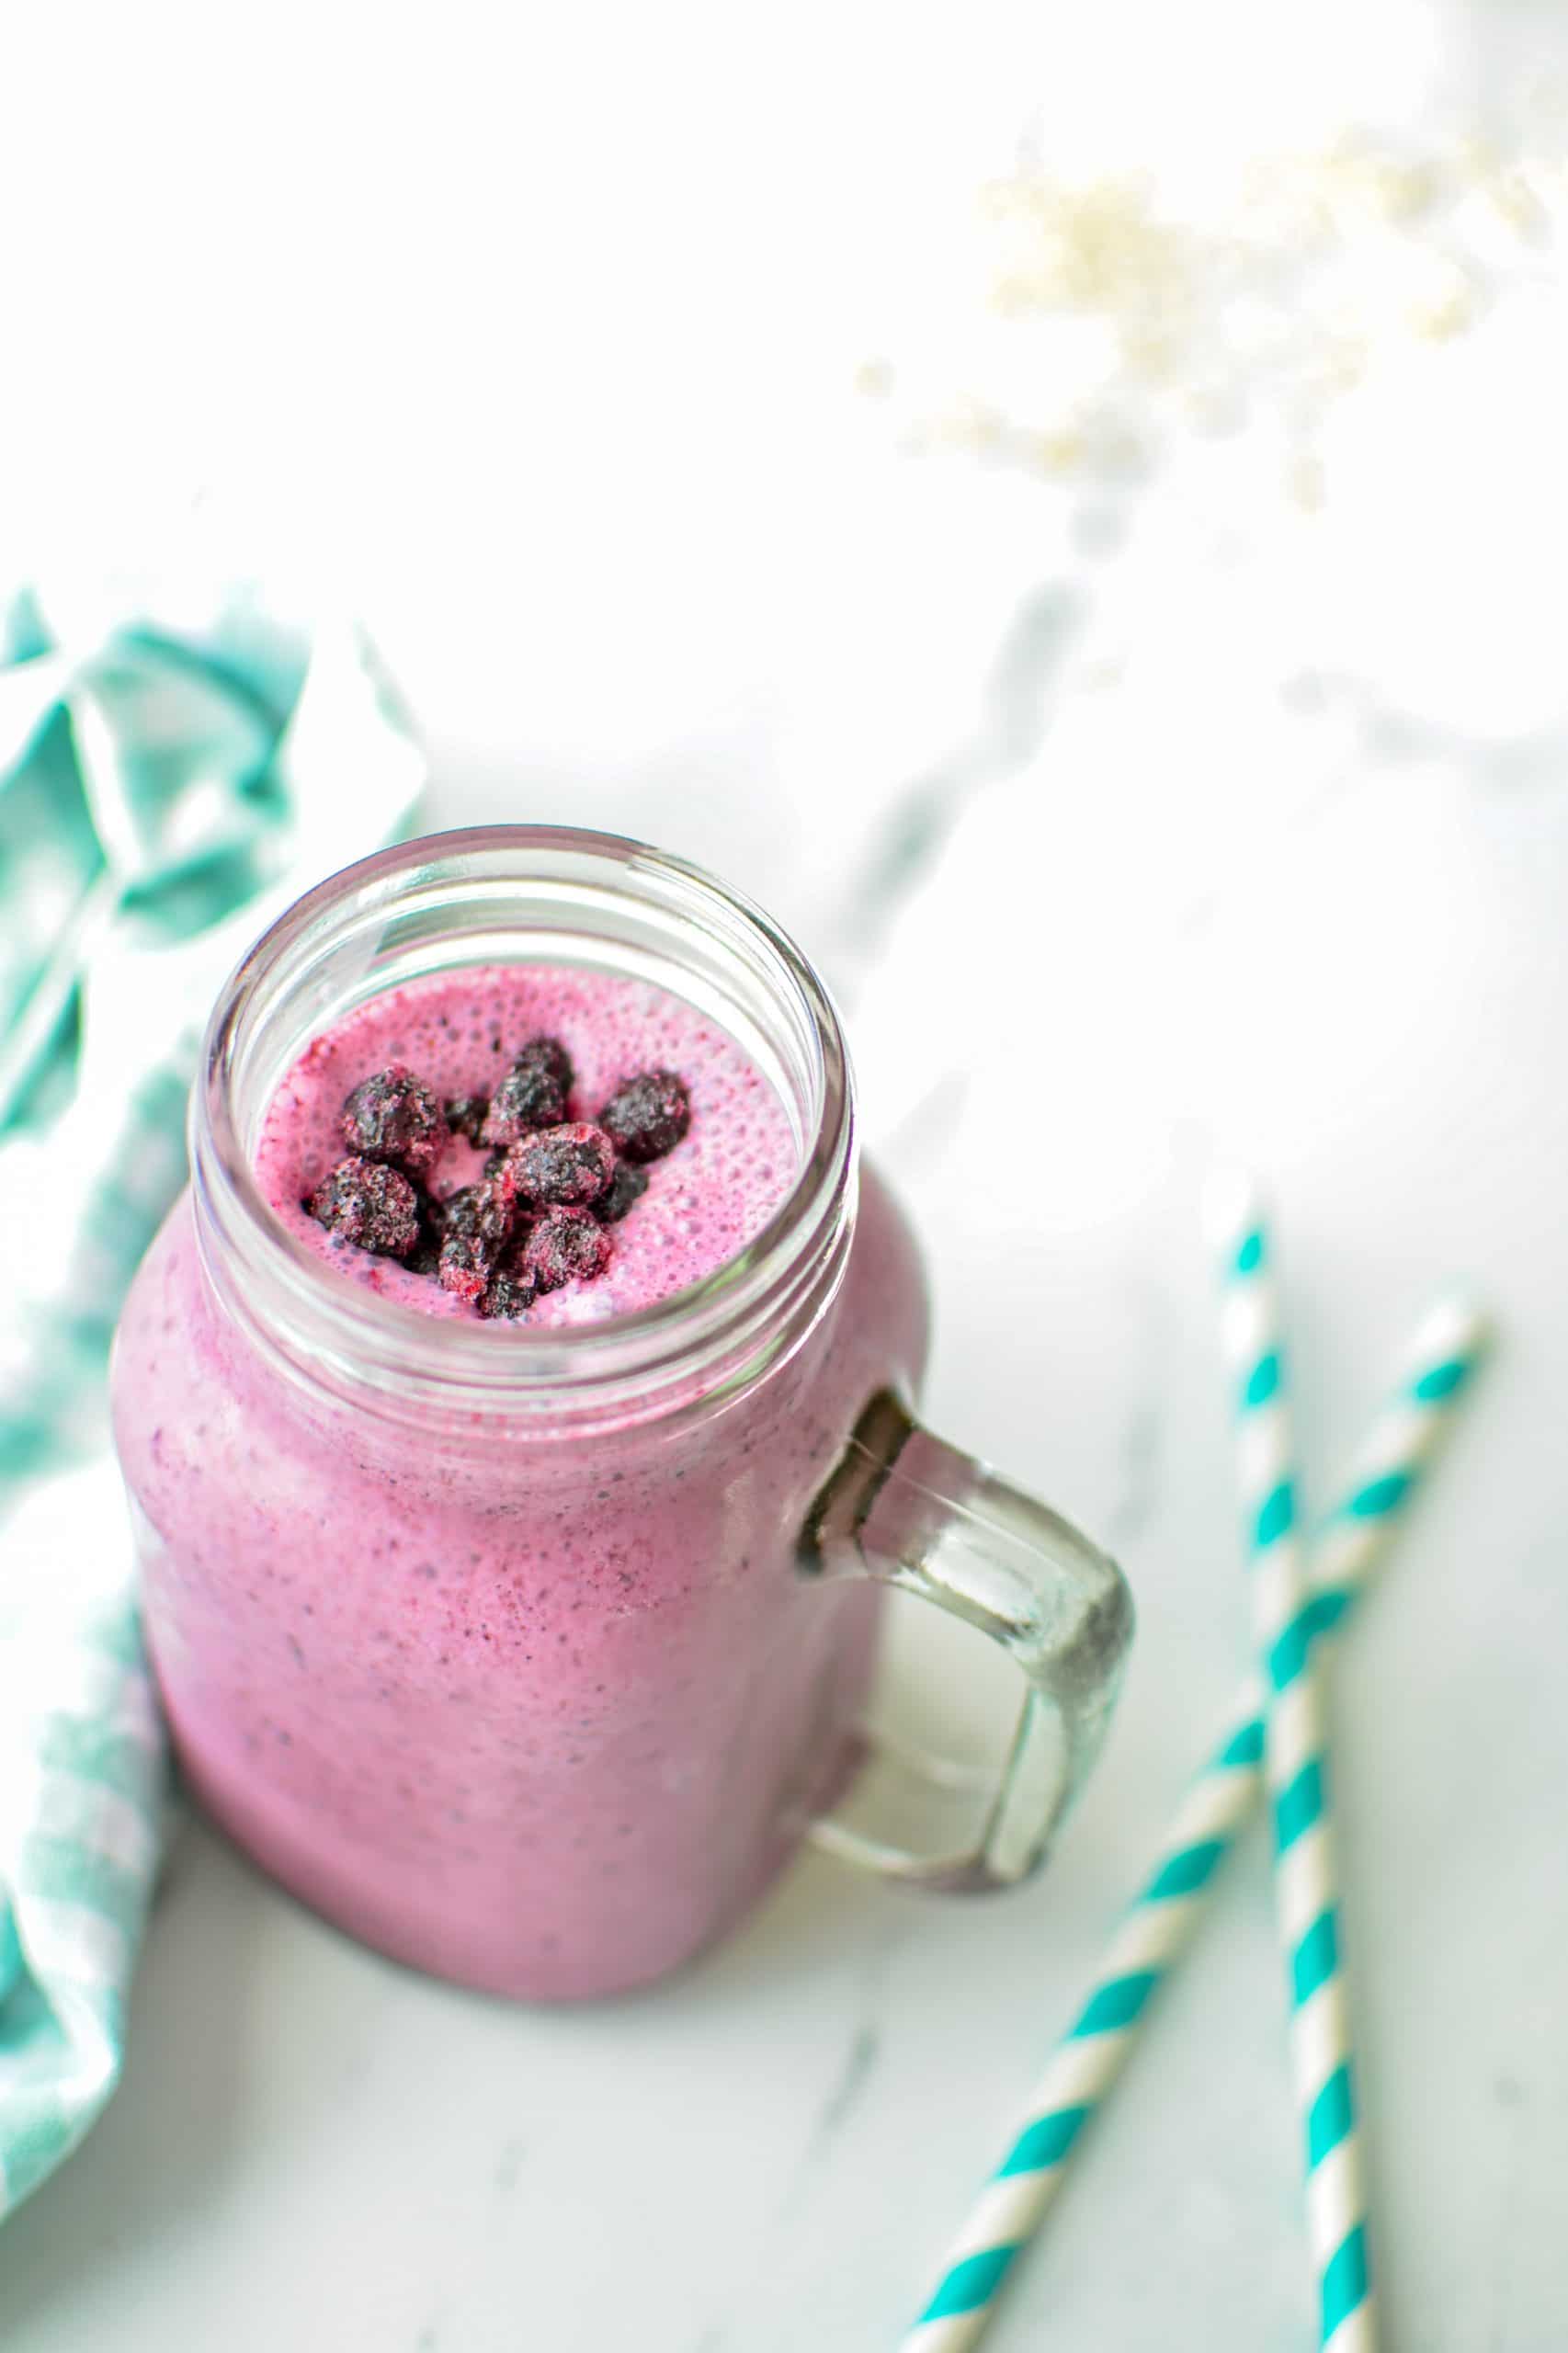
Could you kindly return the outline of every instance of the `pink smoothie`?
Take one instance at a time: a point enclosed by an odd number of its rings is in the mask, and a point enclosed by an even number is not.
[[[526,1319],[534,1328],[601,1318],[648,1306],[722,1267],[757,1233],[785,1199],[797,1171],[797,1147],[783,1103],[733,1040],[670,992],[620,976],[537,963],[436,975],[372,999],[312,1043],[278,1087],[263,1120],[255,1165],[264,1195],[280,1220],[350,1277],[428,1314],[470,1316],[472,1309],[428,1278],[407,1273],[395,1260],[335,1242],[301,1206],[316,1182],[347,1151],[339,1123],[345,1096],[362,1078],[393,1062],[404,1063],[442,1098],[490,1093],[526,1040],[545,1034],[565,1045],[575,1070],[569,1116],[592,1120],[624,1076],[666,1067],[684,1078],[692,1102],[689,1131],[672,1152],[648,1167],[648,1190],[612,1229],[613,1255],[603,1275],[540,1297]],[[432,1190],[442,1196],[475,1180],[487,1155],[455,1137],[432,1177]]]
[[[925,1292],[908,1233],[877,1183],[866,1177],[843,1277],[793,1348],[672,1417],[627,1416],[588,1438],[388,1418],[373,1398],[343,1405],[233,1316],[213,1286],[204,1211],[187,1195],[147,1256],[125,1312],[113,1366],[116,1433],[136,1522],[150,1643],[187,1779],[217,1820],[285,1885],[354,1934],[415,1966],[510,1995],[568,1999],[642,1984],[687,1960],[742,1913],[794,1847],[803,1811],[839,1775],[872,1659],[876,1595],[870,1586],[824,1587],[801,1573],[797,1538],[869,1397],[917,1383],[925,1347]],[[799,1149],[785,1108],[737,1043],[679,999],[630,980],[526,963],[421,983],[372,1001],[314,1042],[282,1080],[255,1134],[255,1167],[272,1210],[341,1274],[436,1316],[467,1313],[429,1280],[328,1238],[299,1202],[342,1148],[334,1124],[345,1093],[378,1063],[402,1059],[446,1096],[485,1089],[528,1035],[558,1034],[579,1073],[574,1111],[592,1114],[622,1074],[657,1063],[679,1071],[691,1091],[691,1126],[620,1224],[607,1274],[547,1296],[521,1324],[484,1325],[503,1357],[533,1329],[638,1308],[680,1290],[730,1257],[777,1209],[793,1179]],[[479,1157],[457,1144],[435,1185],[462,1181]]]

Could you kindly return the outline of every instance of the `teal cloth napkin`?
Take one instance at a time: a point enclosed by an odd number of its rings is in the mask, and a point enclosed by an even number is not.
[[[116,2085],[122,2057],[127,1996],[161,1845],[165,1780],[164,1739],[141,1646],[129,1549],[107,1447],[104,1371],[114,1325],[135,1266],[185,1179],[184,1108],[206,1014],[224,975],[250,942],[291,899],[335,869],[406,831],[424,778],[424,760],[406,716],[359,631],[284,616],[251,589],[194,590],[189,582],[116,606],[112,597],[0,591],[0,1506],[11,1515],[0,1536],[0,2217],[31,2190],[85,2134]],[[40,1484],[38,1475],[75,1461],[86,1469]]]

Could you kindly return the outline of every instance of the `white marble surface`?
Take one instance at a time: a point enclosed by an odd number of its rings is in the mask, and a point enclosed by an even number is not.
[[[364,250],[323,128],[358,69],[324,42],[298,186],[232,215],[253,261],[268,224],[301,279],[244,388],[202,372],[161,414],[164,458],[199,411],[202,460],[231,460],[267,403],[283,435],[242,470],[282,533],[344,564],[428,726],[441,776],[433,817],[562,819],[637,831],[718,867],[791,924],[846,997],[871,1135],[927,1241],[938,1315],[930,1417],[1108,1538],[1139,1589],[1140,1648],[1106,1764],[1046,1879],[992,1904],[905,1899],[806,1859],[729,1947],[651,1998],[574,2014],[517,2013],[399,1974],[297,1911],[199,1827],[182,1838],[148,1943],[126,2084],[95,2137],[0,2238],[0,2341],[12,2353],[853,2353],[894,2341],[1233,1684],[1245,1639],[1225,1422],[1198,1199],[1217,1154],[1250,1154],[1277,1186],[1291,1288],[1308,1486],[1324,1501],[1430,1287],[1461,1273],[1496,1310],[1501,1344],[1434,1493],[1336,1677],[1349,1920],[1389,2340],[1412,2353],[1551,2353],[1568,2339],[1568,1755],[1565,1410],[1568,1406],[1568,672],[1561,659],[1568,375],[1551,173],[1517,183],[1558,104],[1549,11],[1409,6],[1306,15],[1265,57],[1248,11],[1184,10],[1181,45],[1126,4],[1065,71],[1028,11],[968,11],[963,40],[868,12],[819,72],[807,23],[743,42],[698,8],[707,82],[638,52],[603,97],[620,176],[582,169],[583,106],[529,103],[516,143],[494,74],[459,138],[451,63],[381,33],[362,172],[401,244]],[[1310,2300],[1264,1855],[1250,1845],[1015,2290],[993,2343],[1288,2353],[1311,2342]],[[1132,254],[1044,354],[970,314],[953,221],[977,179],[1009,167],[1034,93],[1035,140],[1075,184],[1146,161],[1196,248],[1112,210]],[[1377,154],[1444,191],[1405,235],[1406,182],[1359,183],[1325,275],[1257,278],[1257,210],[1219,187],[1245,153],[1322,158],[1353,122],[1393,124]],[[900,444],[957,390],[1046,425],[1064,370],[1090,438],[1047,476]],[[1215,359],[1204,290],[1242,226],[1254,242],[1246,351]],[[1104,355],[1184,288],[1175,390]],[[1346,336],[1363,346],[1359,381],[1314,409],[1304,381]],[[412,108],[459,184],[404,184]],[[1187,428],[1219,374],[1245,413],[1218,438]],[[890,397],[849,399],[851,365],[887,355]],[[299,109],[279,42],[258,68],[275,107]],[[975,1141],[1003,1121],[1018,1147],[1006,1184]],[[1427,332],[1459,275],[1471,308],[1462,333]],[[528,335],[496,289],[514,233]],[[323,340],[325,410],[290,375]],[[232,275],[205,325],[240,334]],[[914,1645],[897,1667],[908,1702],[932,1665]],[[339,311],[357,252],[373,299]],[[746,105],[710,106],[722,76],[746,75]]]

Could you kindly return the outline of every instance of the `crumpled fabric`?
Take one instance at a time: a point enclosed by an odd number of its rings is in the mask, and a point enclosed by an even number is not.
[[[207,1013],[228,971],[286,904],[335,870],[408,831],[426,768],[411,723],[363,634],[346,623],[282,614],[257,589],[184,581],[127,596],[101,583],[0,591],[0,2216],[28,2194],[81,2140],[112,2092],[123,2058],[127,1999],[165,1832],[165,1741],[140,1636],[130,1545],[108,1441],[104,1380],[114,1324],[141,1256],[186,1179],[186,1103]]]

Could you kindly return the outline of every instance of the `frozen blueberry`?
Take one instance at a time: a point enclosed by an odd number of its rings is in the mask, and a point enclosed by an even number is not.
[[[521,1180],[519,1163],[520,1145],[493,1152],[483,1166],[483,1185],[491,1199],[506,1204],[519,1217],[529,1213],[526,1191]]]
[[[483,1181],[459,1189],[437,1207],[444,1239],[449,1234],[478,1235],[501,1245],[511,1234],[515,1214],[513,1191]]]
[[[413,1246],[403,1261],[408,1271],[426,1277],[437,1277],[440,1264],[440,1242],[435,1235],[421,1230]]]
[[[568,1092],[572,1080],[572,1066],[563,1048],[554,1040],[540,1037],[528,1041],[494,1093],[481,1131],[481,1142],[492,1145],[511,1143],[531,1130],[554,1126],[566,1119]]]
[[[574,1081],[574,1072],[568,1051],[560,1040],[545,1035],[539,1035],[528,1041],[521,1050],[517,1058],[519,1062],[527,1060],[539,1065],[554,1077],[563,1093],[569,1091]]]
[[[610,1237],[588,1211],[579,1207],[551,1208],[534,1225],[519,1256],[519,1273],[540,1292],[554,1290],[574,1280],[589,1280],[600,1273],[612,1253]]]
[[[615,1150],[607,1134],[586,1122],[552,1126],[521,1140],[509,1153],[517,1189],[528,1199],[543,1206],[587,1206],[608,1191],[615,1171]],[[495,1181],[506,1182],[504,1171]]]
[[[351,1155],[335,1165],[316,1188],[306,1205],[310,1213],[335,1236],[381,1255],[402,1257],[415,1246],[420,1228],[415,1186],[399,1171],[360,1155]]]
[[[489,1098],[482,1095],[472,1095],[449,1099],[445,1105],[445,1119],[449,1129],[477,1147],[481,1139],[481,1131],[489,1109]]]
[[[495,1185],[487,1182],[461,1189],[445,1202],[437,1276],[443,1288],[470,1302],[480,1301],[515,1234],[517,1221],[515,1198]]]
[[[445,1234],[439,1246],[437,1273],[441,1288],[472,1304],[483,1296],[494,1274],[500,1247],[489,1245],[480,1234],[460,1232]]]
[[[593,1205],[594,1215],[605,1225],[619,1222],[647,1189],[649,1179],[645,1172],[628,1162],[618,1161],[609,1188]]]
[[[438,1269],[440,1246],[446,1205],[417,1185],[414,1188],[418,1225],[415,1241],[403,1260],[409,1271],[426,1276],[435,1276]]]
[[[488,1319],[521,1317],[533,1303],[538,1292],[534,1282],[518,1274],[504,1271],[494,1275],[477,1303],[479,1314]]]
[[[435,1096],[404,1064],[393,1062],[360,1082],[346,1098],[341,1118],[342,1131],[351,1152],[370,1159],[394,1164],[415,1177],[427,1175],[449,1142],[449,1131]]]
[[[687,1086],[676,1074],[665,1069],[642,1073],[624,1081],[599,1115],[599,1123],[625,1158],[642,1164],[665,1155],[684,1136],[689,1124],[690,1109]]]

